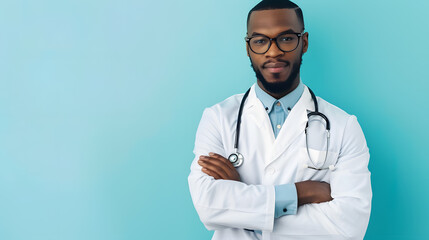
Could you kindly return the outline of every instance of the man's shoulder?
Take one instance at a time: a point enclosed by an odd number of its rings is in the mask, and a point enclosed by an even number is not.
[[[244,93],[239,93],[241,94],[236,94],[229,97],[224,100],[206,108],[206,110],[213,111],[218,114],[228,114],[232,112],[237,112],[240,104],[243,97]]]
[[[348,117],[351,115],[344,110],[330,102],[320,97],[317,97],[318,102],[321,113],[323,109],[324,110],[327,111],[337,116]]]
[[[231,96],[220,102],[208,107],[204,109],[200,123],[200,125],[204,125],[209,123],[213,126],[223,126],[226,124],[233,124],[237,116],[240,103],[244,94],[242,93],[240,94],[236,94]]]
[[[327,116],[332,123],[334,121],[338,124],[342,124],[340,125],[346,124],[348,120],[352,117],[356,117],[354,115],[349,113],[337,106],[320,97],[317,97],[317,101],[319,105],[319,111]]]
[[[344,127],[346,126],[348,121],[352,118],[356,118],[356,116],[347,112],[339,107],[327,101],[320,97],[317,97],[319,105],[319,111],[327,116],[330,122],[331,122],[331,126],[335,125]]]

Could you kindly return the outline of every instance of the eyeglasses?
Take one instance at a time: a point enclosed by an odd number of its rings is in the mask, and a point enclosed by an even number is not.
[[[281,34],[274,38],[270,38],[264,35],[258,35],[250,37],[245,37],[245,41],[249,44],[251,51],[257,54],[265,54],[270,49],[272,41],[274,41],[279,49],[284,52],[292,52],[297,48],[299,44],[299,40],[302,36],[304,32],[300,33],[285,33]]]

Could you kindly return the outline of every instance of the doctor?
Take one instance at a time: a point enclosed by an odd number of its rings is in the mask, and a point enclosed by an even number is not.
[[[315,97],[310,89],[301,81],[300,72],[302,57],[309,47],[308,33],[304,31],[304,23],[301,9],[291,1],[273,0],[263,0],[248,13],[246,44],[247,52],[257,79],[246,94],[237,94],[211,107],[205,109],[197,131],[194,152],[195,156],[188,179],[192,200],[201,220],[207,229],[215,231],[212,239],[226,240],[233,239],[363,239],[369,221],[372,193],[368,168],[369,154],[365,138],[355,116],[349,114],[319,97]]]

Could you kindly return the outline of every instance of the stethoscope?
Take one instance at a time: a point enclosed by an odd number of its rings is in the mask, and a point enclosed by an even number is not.
[[[313,116],[318,116],[325,120],[326,140],[326,150],[325,159],[321,168],[317,168],[316,165],[312,159],[308,147],[308,139],[307,130],[309,121],[307,121],[305,130],[306,140],[306,147],[309,158],[313,165],[314,166],[310,166],[306,164],[303,167],[308,168],[315,170],[323,170],[327,169],[334,170],[336,166],[332,165],[328,167],[324,167],[327,159],[329,146],[330,136],[330,122],[328,118],[322,113],[318,111],[318,103],[315,95],[312,90],[308,88],[315,107],[315,111],[310,112],[306,115],[308,119]],[[236,168],[240,167],[243,163],[244,159],[243,155],[238,151],[238,147],[240,131],[242,113],[245,101],[247,98],[251,89],[250,87],[242,98],[239,109],[238,114],[237,120],[236,131],[234,146],[234,152],[227,158],[233,165]]]

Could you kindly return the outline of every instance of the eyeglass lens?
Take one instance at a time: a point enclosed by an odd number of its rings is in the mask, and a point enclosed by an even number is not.
[[[299,39],[297,35],[295,34],[284,34],[277,37],[276,40],[277,45],[280,49],[281,50],[286,52],[293,51],[298,45]],[[256,53],[266,53],[271,45],[271,42],[269,38],[265,36],[256,36],[252,38],[251,38],[249,42],[251,49]]]

